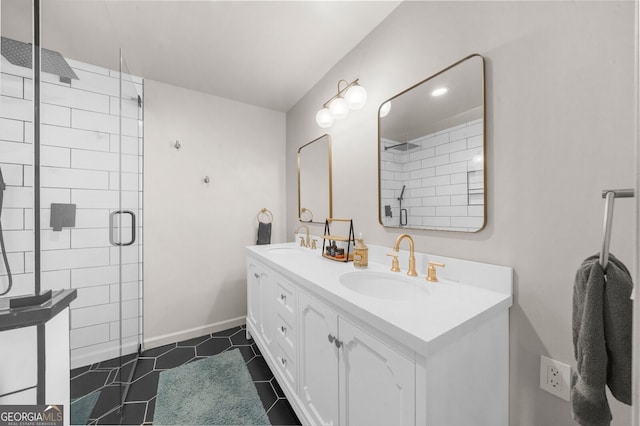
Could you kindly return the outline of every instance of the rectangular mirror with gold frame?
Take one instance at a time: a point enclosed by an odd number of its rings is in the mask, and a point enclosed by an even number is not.
[[[298,160],[298,218],[302,222],[324,223],[326,218],[332,217],[332,182],[331,137],[326,134],[299,148],[297,156]]]
[[[379,108],[379,210],[379,222],[386,227],[473,232],[479,232],[486,224],[485,149],[485,110],[484,57],[474,54],[461,60],[384,102]]]

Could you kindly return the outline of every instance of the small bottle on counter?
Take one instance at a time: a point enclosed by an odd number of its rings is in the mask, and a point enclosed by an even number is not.
[[[366,246],[362,237],[362,233],[360,233],[355,245],[354,250],[354,259],[353,263],[355,268],[368,268],[368,247]]]
[[[332,257],[334,257],[336,256],[337,246],[335,241],[331,240],[330,243],[329,247],[327,249],[328,253],[327,254]]]

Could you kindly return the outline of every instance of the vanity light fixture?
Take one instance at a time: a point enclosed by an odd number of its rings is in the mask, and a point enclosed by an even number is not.
[[[338,97],[329,103],[329,110],[335,119],[343,119],[347,117],[349,112],[349,108],[345,100],[342,97]]]
[[[446,87],[441,87],[432,91],[431,94],[432,96],[437,97],[441,96],[448,92],[448,88]]]
[[[387,116],[390,111],[391,107],[391,101],[388,101],[381,105],[381,106],[379,110],[379,117],[382,117],[380,118]]]
[[[323,104],[321,109],[316,113],[316,121],[319,127],[324,128],[331,127],[336,119],[342,119],[346,118],[350,110],[355,110],[360,109],[365,105],[367,98],[367,94],[365,89],[359,85],[359,78],[350,83],[345,80],[339,80],[338,85],[338,93]],[[341,89],[339,84],[343,83],[347,85]]]

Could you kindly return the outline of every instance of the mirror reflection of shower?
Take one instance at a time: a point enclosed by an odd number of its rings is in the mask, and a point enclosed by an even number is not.
[[[419,144],[408,142],[409,141],[402,142],[386,141],[392,144],[385,144],[384,149],[385,151],[389,150],[393,150],[398,151],[402,154],[407,155],[408,151],[412,150],[416,148],[421,148]],[[406,185],[403,184],[400,196],[396,199],[399,201],[399,214],[398,218],[400,227],[406,226],[408,222],[408,213],[407,209],[402,207]],[[385,217],[391,218],[392,216],[390,206],[385,206]]]
[[[2,252],[2,256],[8,279],[8,284],[5,290],[3,285],[0,285],[0,296],[6,295],[11,290],[12,286],[12,276],[5,247],[5,245],[2,227],[1,221],[1,217],[3,204],[4,193],[6,186],[2,173],[0,168],[0,249]]]
[[[384,102],[380,105],[378,125],[378,161],[379,181],[378,220],[384,226],[398,228],[397,198],[404,183],[408,188],[402,200],[402,206],[411,210],[411,220],[407,220],[406,228],[440,230],[464,232],[477,232],[485,226],[485,186],[484,176],[485,162],[485,65],[483,56],[475,54],[466,57]],[[434,97],[434,91],[445,86],[449,89],[443,96]],[[394,105],[385,117],[382,111],[390,102]],[[391,218],[385,206],[392,206],[396,217]]]
[[[407,208],[403,209],[402,207],[402,203],[404,196],[406,185],[404,185],[403,184],[401,193],[399,197],[398,196],[399,206],[399,225],[400,227],[408,225],[407,224]]]

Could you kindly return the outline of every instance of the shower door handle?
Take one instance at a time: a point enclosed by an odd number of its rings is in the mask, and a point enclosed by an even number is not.
[[[115,246],[127,246],[131,245],[135,242],[136,234],[136,227],[135,212],[128,210],[119,210],[111,213],[109,223],[109,233],[110,243]],[[115,241],[114,234],[115,226],[114,221],[115,217],[123,214],[127,214],[131,216],[131,240],[125,243]]]

